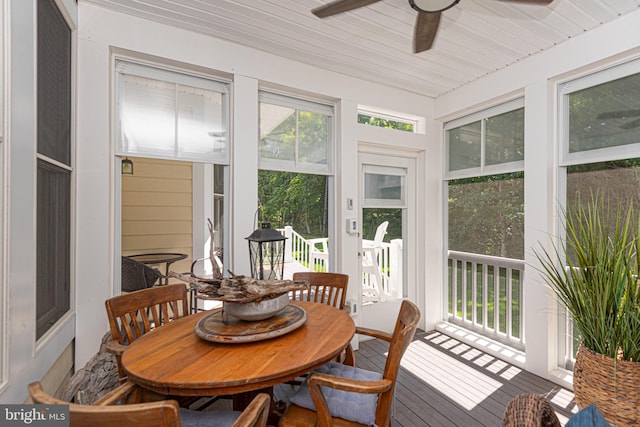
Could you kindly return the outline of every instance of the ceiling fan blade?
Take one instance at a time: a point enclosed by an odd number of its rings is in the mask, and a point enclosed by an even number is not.
[[[623,110],[606,112],[600,113],[596,118],[600,120],[609,119],[615,119],[620,118],[635,117],[640,116],[640,109],[633,109],[631,110]]]
[[[320,18],[323,18],[345,12],[375,3],[381,0],[337,0],[314,9],[312,11],[313,14]]]
[[[438,13],[418,13],[414,30],[414,34],[413,47],[414,53],[419,53],[430,49],[434,41],[440,21],[441,13],[437,12]]]

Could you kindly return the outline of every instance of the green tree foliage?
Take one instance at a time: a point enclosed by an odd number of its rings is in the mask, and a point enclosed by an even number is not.
[[[260,219],[271,222],[273,228],[279,228],[290,225],[306,238],[321,237],[327,237],[327,176],[287,172],[260,170],[258,187],[259,201],[261,212]]]
[[[406,123],[382,118],[363,114],[358,114],[358,123],[379,127],[411,132],[414,132],[414,125],[410,123]]]

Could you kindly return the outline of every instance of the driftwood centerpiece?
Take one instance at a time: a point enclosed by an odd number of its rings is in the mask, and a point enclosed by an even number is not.
[[[289,303],[289,291],[309,290],[309,285],[307,281],[278,280],[259,280],[244,276],[238,276],[234,275],[230,278],[219,278],[207,279],[171,272],[171,276],[187,282],[200,298],[204,298],[218,300],[223,302],[223,312],[242,320],[255,321],[267,319],[283,310]]]
[[[173,277],[186,282],[201,296],[209,299],[239,303],[258,302],[262,300],[274,298],[291,291],[304,290],[309,290],[309,283],[305,281],[281,280],[258,280],[242,275],[233,275],[229,278],[215,279],[206,279],[178,273],[170,272],[169,276]]]

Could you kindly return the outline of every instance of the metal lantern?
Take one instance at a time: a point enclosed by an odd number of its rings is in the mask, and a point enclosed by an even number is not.
[[[286,238],[279,232],[271,227],[269,222],[261,222],[261,228],[254,231],[250,236],[246,238],[249,242],[249,248],[251,268],[251,274],[254,279],[269,280],[279,280],[283,278],[285,247]]]

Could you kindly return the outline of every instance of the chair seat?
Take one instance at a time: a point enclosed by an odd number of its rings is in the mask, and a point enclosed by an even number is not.
[[[180,415],[181,425],[184,427],[209,427],[213,426],[220,427],[231,427],[233,424],[242,413],[238,411],[196,411],[180,408]]]
[[[278,427],[306,427],[316,425],[316,412],[311,410],[305,409],[296,405],[291,404],[286,413],[286,417],[281,418]],[[332,418],[332,427],[362,427],[365,425],[338,418]]]
[[[333,417],[342,419],[346,419],[358,423],[373,424],[375,420],[375,416],[378,394],[368,394],[351,392],[329,388],[324,388],[323,391]],[[382,380],[382,374],[350,366],[335,362],[329,362],[312,372],[331,375],[336,377],[368,381]],[[316,409],[311,397],[306,379],[297,391],[290,399],[293,404],[307,409],[314,410]]]

